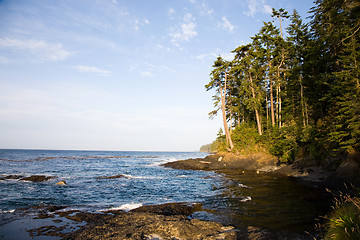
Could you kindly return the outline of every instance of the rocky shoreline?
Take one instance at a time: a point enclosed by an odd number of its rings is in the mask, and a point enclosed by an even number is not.
[[[238,227],[228,226],[212,221],[201,220],[191,217],[194,213],[208,210],[202,208],[201,204],[177,203],[168,203],[159,205],[143,206],[130,211],[116,210],[101,212],[86,212],[75,210],[65,210],[66,206],[41,207],[35,217],[27,218],[28,223],[27,234],[32,237],[43,236],[53,236],[63,239],[163,239],[250,239],[315,239],[319,237],[310,234],[281,231],[270,231],[264,228],[249,226]],[[240,171],[240,175],[245,171],[252,171],[256,174],[269,173],[292,177],[302,181],[326,185],[334,178],[334,172],[325,171],[319,167],[305,167],[298,163],[291,165],[279,165],[274,157],[261,153],[244,156],[232,154],[213,154],[204,158],[180,160],[163,164],[163,166],[178,169],[212,171],[224,171],[231,170]],[[51,179],[41,175],[32,177],[26,181],[46,181]],[[103,179],[123,178],[127,176],[119,175],[99,177]],[[25,180],[23,176],[5,176],[4,179],[16,179]]]
[[[26,229],[27,235],[18,231],[20,229],[9,229],[5,224],[5,230],[1,232],[0,239],[13,239],[16,235],[18,239],[33,239],[51,237],[58,239],[74,240],[97,239],[128,240],[196,240],[200,239],[207,240],[233,240],[237,239],[252,240],[272,239],[276,240],[289,239],[299,240],[316,239],[309,234],[304,234],[292,233],[284,231],[269,231],[263,228],[249,226],[245,226],[241,229],[230,226],[226,226],[218,222],[201,220],[191,217],[194,212],[201,211],[207,211],[199,204],[177,203],[167,203],[167,204],[143,206],[129,211],[117,210],[113,210],[102,212],[85,212],[77,210],[67,210],[67,206],[47,206],[29,209],[22,209],[23,213],[37,211],[37,213],[31,217],[22,218],[20,221],[26,221],[26,227],[21,226],[21,230]],[[10,227],[19,228],[16,222]]]
[[[201,204],[175,203],[167,203],[167,204],[144,206],[129,211],[117,210],[113,210],[101,212],[85,212],[77,210],[68,210],[67,206],[46,206],[35,208],[17,210],[17,213],[23,217],[1,227],[0,239],[20,239],[40,238],[55,237],[58,239],[74,239],[78,240],[91,239],[116,239],[120,240],[129,239],[139,240],[146,239],[173,239],[206,239],[210,240],[221,239],[238,239],[239,235],[239,231],[231,226],[225,226],[216,222],[199,220],[191,217],[193,213],[202,209]],[[26,226],[19,226],[19,221],[26,222]],[[20,231],[26,229],[26,233]],[[32,215],[28,215],[31,211]]]
[[[176,169],[194,170],[213,171],[233,170],[248,171],[255,171],[259,174],[264,173],[269,173],[281,175],[298,179],[300,181],[307,182],[316,186],[321,186],[333,189],[338,189],[344,187],[344,185],[351,185],[360,186],[360,180],[359,176],[360,168],[359,164],[353,159],[349,158],[335,170],[331,171],[325,169],[319,166],[313,165],[312,166],[306,165],[301,161],[295,161],[292,165],[284,164],[279,164],[278,160],[273,156],[265,153],[257,153],[245,155],[240,155],[229,153],[220,153],[216,154],[211,154],[204,158],[181,160],[163,164],[164,167],[168,167]]]

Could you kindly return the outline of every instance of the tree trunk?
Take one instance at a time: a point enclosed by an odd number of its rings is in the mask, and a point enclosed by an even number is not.
[[[270,93],[270,109],[271,115],[272,127],[276,126],[275,125],[275,121],[274,106],[273,91],[273,86],[272,81],[269,77]]]
[[[226,87],[227,81],[227,75],[225,72],[225,84],[223,89],[220,85],[221,102],[221,106],[223,118],[224,129],[227,143],[230,147],[230,149],[231,151],[234,147],[230,134],[228,126],[226,117],[225,104]]]
[[[262,135],[262,132],[261,121],[257,107],[255,107],[255,113],[256,119],[258,130],[259,135]],[[249,77],[251,86],[252,96],[255,100],[256,98],[255,89],[254,89],[251,73],[249,73]]]
[[[279,128],[283,127],[282,126],[282,114],[281,116],[282,106],[281,91],[281,87],[279,82],[279,88],[278,86],[279,92],[279,102],[278,100],[279,108],[279,118],[278,116],[279,120]]]
[[[303,126],[306,127],[305,109],[305,106],[303,94],[303,87],[301,77],[300,78],[300,89],[301,105],[302,112],[303,122]]]
[[[267,91],[266,89],[265,93],[266,107],[265,105],[266,109],[266,128],[268,131],[269,127],[269,115],[268,100]]]
[[[275,122],[277,122],[278,124],[279,120],[279,88],[278,81],[277,79],[276,90],[276,96],[275,111]]]

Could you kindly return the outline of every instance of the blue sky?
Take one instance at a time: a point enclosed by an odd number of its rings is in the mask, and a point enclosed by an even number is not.
[[[213,92],[206,92],[204,85],[208,82],[212,64],[218,55],[231,60],[230,52],[238,46],[249,42],[251,37],[260,30],[263,21],[271,21],[271,8],[284,8],[290,12],[296,8],[305,21],[308,11],[314,4],[309,0],[210,0],[85,0],[79,1],[61,0],[0,0],[0,148],[27,148],[50,149],[185,151],[196,151],[202,145],[214,140],[221,125],[220,117],[210,120],[207,113],[213,110],[212,98]]]

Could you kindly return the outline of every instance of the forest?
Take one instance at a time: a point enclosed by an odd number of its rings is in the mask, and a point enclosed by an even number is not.
[[[221,114],[224,126],[219,132],[216,140],[209,147],[211,151],[228,151],[243,154],[262,151],[268,151],[284,163],[292,163],[297,157],[335,170],[348,155],[358,156],[360,152],[360,85],[359,81],[360,71],[360,2],[356,0],[316,0],[309,12],[311,16],[308,23],[304,23],[297,11],[289,13],[284,9],[272,10],[273,22],[264,22],[262,28],[250,39],[249,44],[237,46],[232,52],[234,56],[233,60],[228,61],[219,56],[213,64],[209,82],[204,88],[214,91],[213,102],[216,109],[209,113],[210,117]],[[282,27],[286,22],[287,28]]]

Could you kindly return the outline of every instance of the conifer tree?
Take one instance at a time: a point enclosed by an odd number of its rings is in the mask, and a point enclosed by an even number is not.
[[[314,42],[317,48],[313,50],[320,50],[316,58],[314,53],[316,71],[313,79],[318,78],[321,82],[321,90],[319,98],[322,104],[322,118],[325,124],[323,131],[323,135],[321,140],[325,142],[328,149],[339,152],[348,152],[359,151],[360,131],[360,118],[359,74],[360,26],[360,3],[355,0],[318,0],[312,11],[314,15],[311,23]]]
[[[307,26],[302,21],[297,11],[294,9],[291,19],[291,24],[288,26],[287,31],[288,35],[287,40],[287,51],[288,55],[287,59],[288,71],[288,76],[286,88],[286,107],[290,118],[295,119],[296,122],[304,128],[309,124],[309,112],[308,108],[307,99],[304,92],[305,91],[303,82],[304,76],[304,62],[306,58],[306,45],[309,41],[309,36]]]
[[[227,149],[231,151],[234,147],[234,145],[230,135],[229,127],[228,127],[226,110],[227,100],[226,100],[228,93],[228,75],[230,64],[224,60],[220,57],[218,57],[213,66],[213,70],[210,75],[212,80],[205,86],[207,90],[216,89],[217,95],[220,95],[220,108],[210,113],[211,114],[215,114],[221,108],[222,114],[223,122],[226,139],[227,146],[231,148]],[[219,101],[216,101],[216,104],[219,104]]]
[[[262,135],[262,131],[261,114],[260,110],[261,106],[261,78],[258,74],[261,72],[260,65],[256,56],[256,52],[252,46],[249,44],[244,46],[240,46],[234,50],[235,56],[232,70],[240,83],[239,85],[243,86],[243,95],[247,96],[245,99],[244,104],[248,109],[255,112],[256,123],[259,135]]]
[[[277,84],[276,79],[276,74],[277,68],[280,62],[277,53],[278,55],[277,43],[280,37],[279,34],[279,30],[270,22],[264,22],[264,26],[260,29],[259,33],[255,35],[252,39],[257,42],[259,47],[263,48],[263,51],[258,50],[257,52],[259,53],[257,57],[262,60],[262,64],[264,64],[267,75],[268,86],[267,86],[269,94],[270,106],[271,123],[272,127],[275,127],[275,110],[274,87]]]

